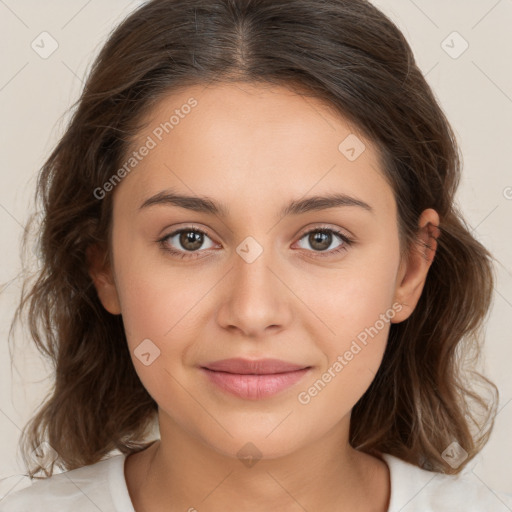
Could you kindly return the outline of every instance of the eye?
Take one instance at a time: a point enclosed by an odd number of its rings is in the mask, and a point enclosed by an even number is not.
[[[201,257],[202,250],[206,250],[212,248],[214,244],[204,247],[205,237],[211,240],[207,233],[201,229],[192,226],[177,230],[165,236],[157,241],[165,251],[179,258],[189,258],[191,259]],[[354,242],[340,231],[331,228],[322,227],[309,230],[300,237],[299,241],[305,239],[313,249],[308,252],[315,252],[316,256],[323,257],[335,255],[347,250],[347,248]],[[336,238],[340,243],[332,249],[332,244],[336,242]]]
[[[313,252],[320,253],[317,255],[321,257],[330,256],[346,251],[353,241],[341,232],[335,229],[321,227],[323,228],[315,228],[304,233],[300,240],[306,239],[306,242],[313,248]],[[333,248],[332,249],[332,244],[336,242],[337,239],[343,242]],[[331,250],[325,250],[330,248],[331,246]]]
[[[202,247],[206,236],[209,240],[209,237],[205,231],[194,227],[188,227],[176,231],[164,237],[158,241],[164,250],[181,258],[194,258],[199,256],[198,251],[200,248],[207,249],[211,248],[213,244],[207,247]]]

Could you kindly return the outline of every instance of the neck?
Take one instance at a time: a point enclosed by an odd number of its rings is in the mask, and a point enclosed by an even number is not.
[[[239,456],[230,456],[213,449],[172,422],[167,422],[161,430],[161,439],[143,451],[126,457],[125,476],[135,510],[149,512],[163,510],[167,512],[182,511],[237,511],[242,509],[249,512],[278,509],[284,512],[295,512],[299,510],[320,510],[342,512],[386,512],[389,500],[389,472],[386,464],[381,460],[356,450],[348,442],[348,427],[335,430],[315,442],[284,456],[267,458],[253,445],[241,442]]]

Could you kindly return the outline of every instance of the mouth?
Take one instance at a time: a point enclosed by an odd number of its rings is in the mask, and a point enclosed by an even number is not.
[[[223,391],[244,399],[257,400],[273,396],[289,388],[300,381],[311,370],[311,366],[305,366],[274,359],[249,360],[237,358],[223,360],[210,363],[200,368],[210,382]]]

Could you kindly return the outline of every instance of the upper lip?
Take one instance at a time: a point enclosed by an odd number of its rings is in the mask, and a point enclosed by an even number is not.
[[[307,368],[307,366],[292,363],[276,359],[265,359],[251,360],[240,358],[230,358],[209,363],[202,367],[215,371],[221,371],[236,374],[270,374],[290,372]]]

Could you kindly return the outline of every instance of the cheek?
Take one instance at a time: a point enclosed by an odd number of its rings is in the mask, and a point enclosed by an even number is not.
[[[186,279],[183,274],[176,270],[161,272],[154,268],[150,270],[146,268],[141,268],[128,273],[131,277],[121,284],[122,310],[124,324],[129,344],[132,349],[144,338],[151,338],[161,349],[165,346],[165,350],[177,350],[176,333],[181,332],[194,318],[196,308],[204,292],[198,280]]]
[[[378,256],[379,251],[375,250],[368,254],[360,254],[349,259],[338,269],[330,269],[327,273],[324,268],[321,273],[317,270],[300,284],[298,295],[307,298],[307,305],[318,320],[318,324],[323,323],[324,334],[335,344],[343,343],[356,336],[366,328],[374,325],[382,315],[392,307],[395,290],[396,269],[398,264],[398,251],[395,258],[389,258],[383,259]],[[393,248],[387,247],[387,251],[393,253]]]
[[[330,391],[324,392],[323,399],[330,400],[329,395],[333,393],[332,399],[342,408],[353,406],[371,383],[380,366],[387,342],[391,321],[401,307],[393,303],[396,273],[399,259],[398,248],[376,244],[373,249],[357,258],[351,258],[344,267],[332,272],[328,278],[316,279],[317,285],[322,282],[322,287],[312,288],[313,281],[306,286],[310,289],[308,307],[319,317],[309,322],[310,334],[324,354],[324,362],[320,371],[320,377]],[[381,252],[387,251],[388,257],[379,258]],[[321,381],[317,387],[323,390]],[[303,293],[308,292],[304,287]]]
[[[126,263],[120,275],[119,286],[121,298],[123,323],[134,368],[147,392],[161,405],[173,408],[185,407],[189,398],[178,383],[186,381],[183,363],[188,352],[193,326],[197,325],[196,316],[199,302],[204,292],[197,282],[185,279],[182,272],[174,269],[155,267]]]
[[[329,327],[329,335],[325,336],[326,328],[318,322],[312,329],[312,336],[324,356],[323,363],[311,380],[301,388],[298,401],[311,415],[320,414],[326,423],[334,423],[352,409],[371,384],[381,364],[387,342],[391,321],[396,312],[391,303],[389,282],[381,275],[381,281],[375,281],[366,275],[358,278],[346,279],[341,283],[338,290],[330,289],[323,298],[319,296],[315,306],[320,313],[323,323]]]
[[[179,329],[183,318],[193,312],[193,305],[199,301],[201,292],[205,286],[203,282],[205,277],[199,270],[191,280],[191,271],[184,270],[185,266],[169,258],[156,242],[144,239],[139,235],[130,231],[128,222],[123,226],[119,226],[114,243],[118,253],[114,255],[116,274],[116,282],[120,299],[124,324],[129,343],[134,344],[145,338],[164,339],[165,336],[171,336],[174,329]]]

